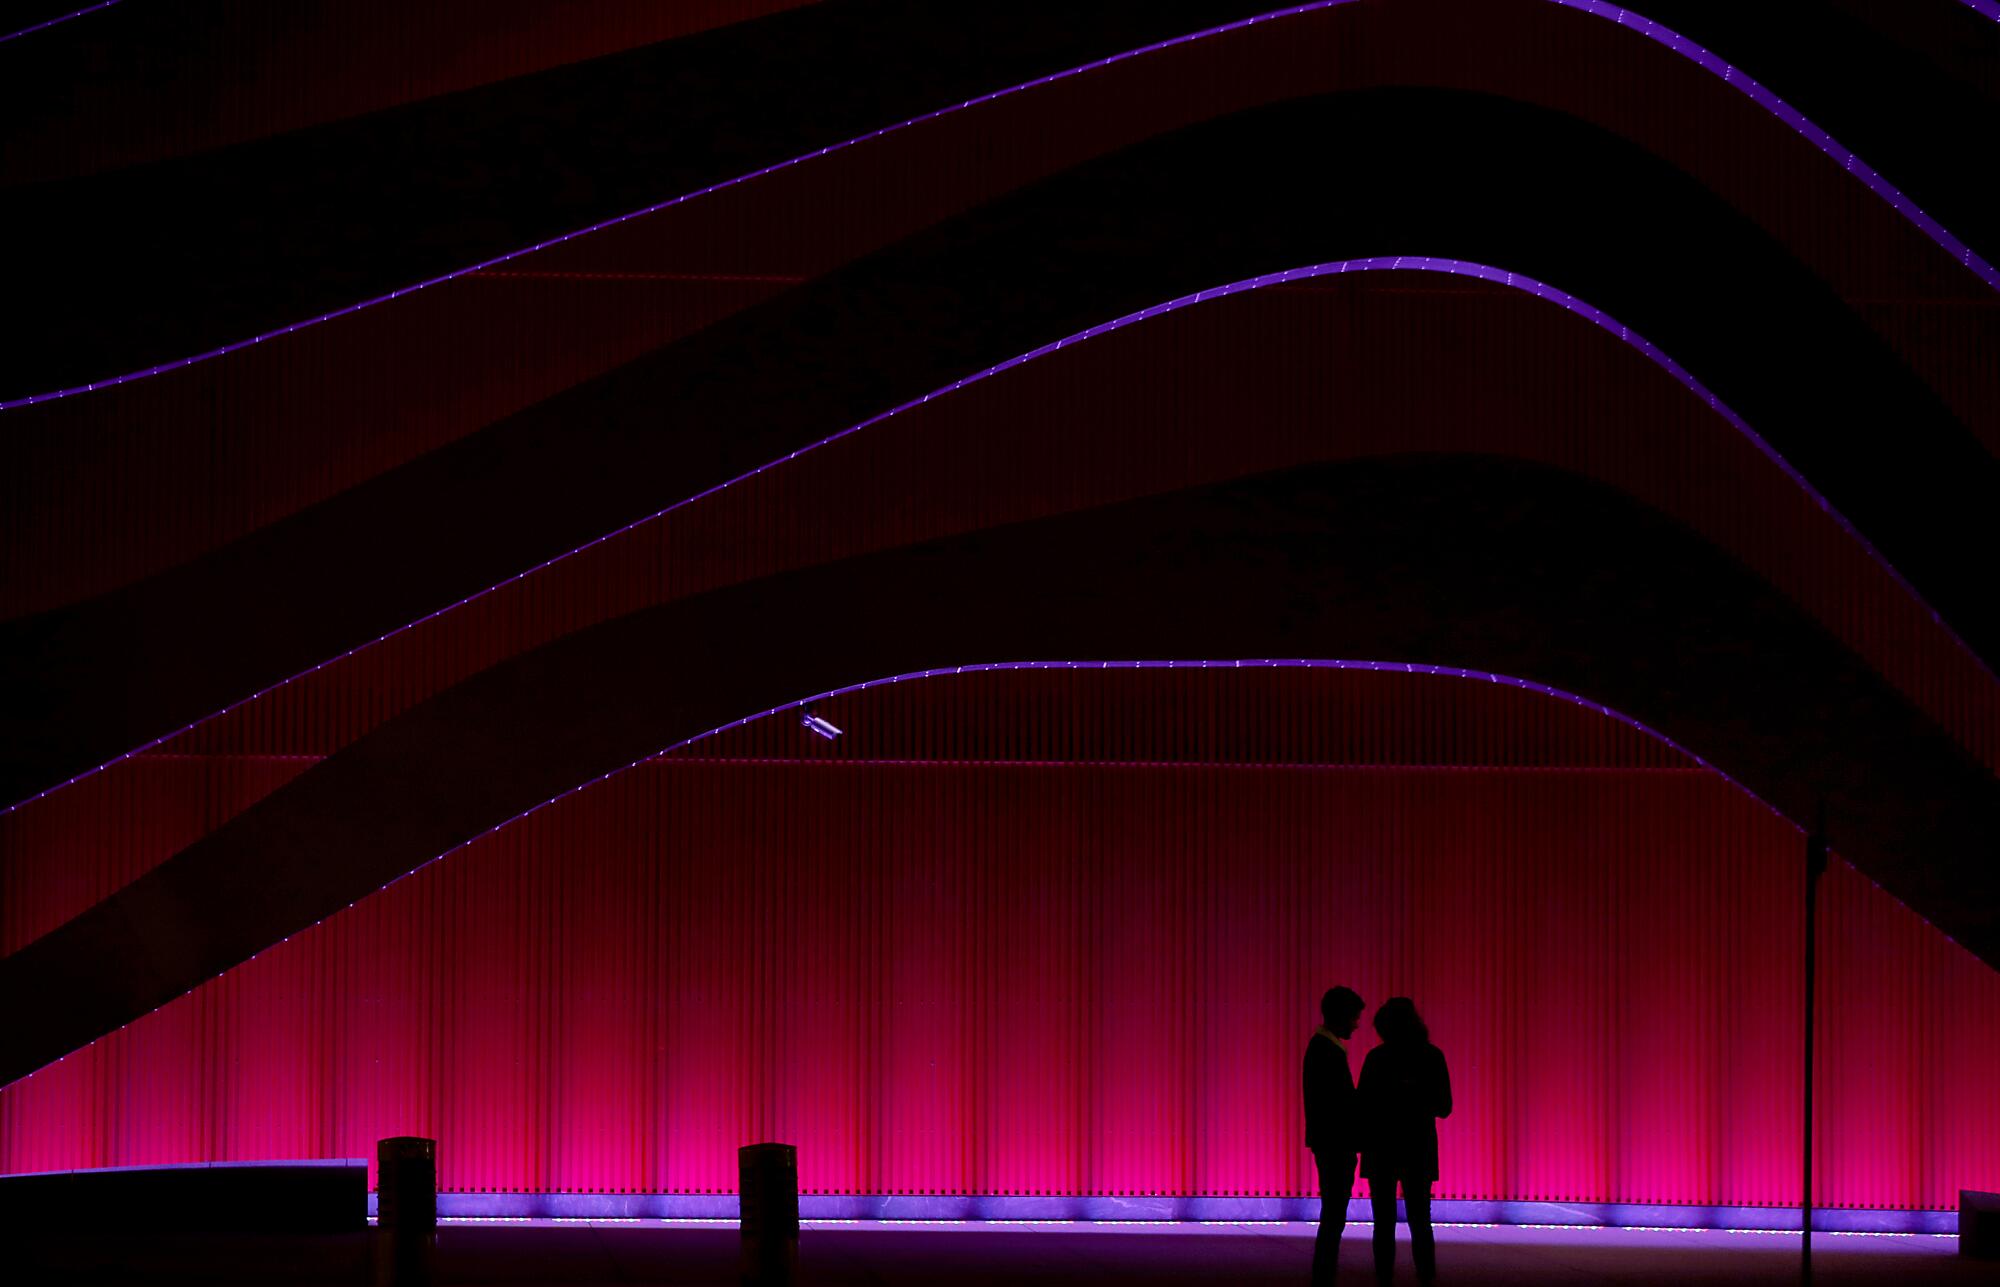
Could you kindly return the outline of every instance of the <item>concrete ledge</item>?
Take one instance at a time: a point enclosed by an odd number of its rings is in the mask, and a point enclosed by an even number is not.
[[[371,1204],[364,1158],[108,1168],[0,1176],[0,1227],[16,1235],[114,1227],[122,1231],[226,1232],[337,1232],[364,1229]]]
[[[2000,1259],[2000,1194],[1961,1189],[1959,1195],[1958,1227],[1961,1255],[1977,1259]]]

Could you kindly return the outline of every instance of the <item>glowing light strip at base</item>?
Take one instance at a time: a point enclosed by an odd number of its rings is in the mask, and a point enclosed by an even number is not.
[[[910,410],[1076,344],[1186,307],[1251,291],[1332,276],[1373,271],[1415,271],[1469,277],[1498,284],[1547,300],[1615,335],[1654,362],[1726,420],[1797,485],[1909,593],[1946,635],[1990,677],[1994,672],[1851,523],[1739,415],[1661,349],[1599,309],[1563,291],[1521,274],[1461,260],[1423,256],[1383,256],[1319,264],[1265,274],[1175,298],[1094,326],[978,371],[694,494],[354,647],[44,790],[0,808],[2,817],[262,698],[290,684],[648,524]]]
[[[77,10],[0,36],[0,45],[33,34],[112,7],[123,2],[123,0],[101,0],[101,2]]]
[[[1244,29],[1255,25],[1344,5],[1353,0],[1316,0],[1136,48],[988,93],[819,148],[666,200],[347,306],[197,354],[98,381],[0,401],[0,411],[42,403],[144,379],[223,356],[499,265],[933,120],[1147,54]],[[1546,0],[1551,3],[1611,21],[1660,44],[1704,68],[1767,109],[1872,189],[1911,223],[1996,291],[2000,291],[2000,272],[1852,152],[1767,88],[1702,46],[1628,9],[1598,0]]]
[[[1321,1213],[1318,1198],[1177,1196],[869,1195],[800,1194],[801,1222],[828,1226],[1053,1228],[1146,1227],[1254,1227],[1312,1232]],[[1594,1232],[1712,1232],[1798,1236],[1798,1208],[1442,1199],[1433,1202],[1434,1223],[1441,1228],[1495,1229],[1510,1228]],[[442,1193],[437,1195],[440,1222],[484,1223],[736,1225],[739,1199],[730,1194]],[[1954,1236],[1958,1230],[1957,1212],[1816,1208],[1813,1232],[1854,1236]],[[1373,1214],[1367,1199],[1352,1199],[1348,1209],[1348,1224],[1370,1227]],[[369,1215],[376,1214],[376,1194],[369,1194]]]

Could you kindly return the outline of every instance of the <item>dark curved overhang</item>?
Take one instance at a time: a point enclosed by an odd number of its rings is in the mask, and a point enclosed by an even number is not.
[[[659,601],[881,549],[1301,464],[1416,451],[1502,455],[1577,471],[1684,525],[1804,609],[1989,769],[1999,763],[2000,689],[1887,573],[1705,395],[1612,319],[1516,277],[1507,285],[1403,261],[1299,271],[1166,303],[1022,357],[872,421],[349,657],[339,658],[151,750],[168,754],[294,753],[313,761],[485,667],[597,622]],[[143,759],[117,764],[94,788],[62,789],[24,805],[21,823],[41,834],[87,824],[88,803],[145,770]],[[42,933],[88,904],[71,904],[36,928]],[[127,877],[171,856],[156,845]]]
[[[651,204],[1084,63],[1254,13],[1258,6],[1186,0],[1177,5],[1093,6],[1084,24],[1065,6],[955,6],[948,33],[864,3],[828,4],[764,20],[751,31],[716,32],[213,156],[45,188],[10,202],[8,241],[39,248],[18,265],[12,295],[38,322],[13,354],[33,388],[0,374],[0,398],[94,382],[281,328]],[[1492,24],[1568,15],[1551,28],[1575,43],[1578,66],[1631,54],[1624,28],[1639,30],[1685,56],[1688,77],[1727,76],[1756,102],[1741,111],[1777,111],[1804,131],[1795,150],[1838,147],[1811,116],[1818,109],[1860,152],[1847,165],[1937,235],[1936,216],[1986,245],[1988,205],[1966,194],[1965,150],[2000,132],[1980,128],[1994,107],[1880,48],[1863,25],[1825,3],[1787,10],[1661,2],[1669,12],[1642,14],[1599,0],[1535,0],[1503,6],[1447,0],[1317,0],[1294,9],[1416,13],[1418,22],[1486,26],[1460,32],[1468,46],[1493,37]],[[922,74],[862,81],[852,69],[888,52]],[[1803,48],[1884,62],[1861,82]],[[1888,151],[1910,202],[1877,179],[1870,151]],[[1805,117],[1752,77],[1773,78],[1779,94],[1795,82],[1810,96]],[[1729,123],[1699,112],[1686,129],[1728,131]],[[148,210],[148,224],[135,229],[128,211]]]
[[[697,0],[666,4],[605,0],[294,0],[277,7],[258,0],[144,0],[109,14],[126,0],[10,0],[4,9],[15,33],[0,38],[0,185],[46,183],[165,161],[386,110],[756,18],[817,0]],[[36,23],[30,13],[44,8],[53,16]],[[8,42],[33,38],[30,45],[10,51]]]
[[[803,280],[960,211],[1133,141],[1259,102],[1374,84],[1438,84],[1532,102],[1596,122],[1690,173],[1747,214],[1832,287],[1991,450],[2000,455],[2000,366],[1986,357],[2000,342],[2000,298],[1870,189],[1832,141],[1766,113],[1742,75],[1725,81],[1703,52],[1544,0],[1462,5],[1457,33],[1474,57],[1454,56],[1411,19],[1424,6],[1343,4],[1114,62],[913,126],[474,274],[238,348],[227,356],[5,412],[10,470],[0,471],[0,618],[74,604],[176,565],[775,293],[778,280]],[[1614,64],[1621,70],[1614,89],[1575,68]],[[1670,117],[1648,109],[1661,100],[1678,104]]]
[[[1417,457],[1288,471],[825,565],[634,613],[499,665],[374,731],[69,924],[0,962],[0,1022],[10,1034],[0,1080],[11,1080],[139,1016],[430,860],[562,794],[731,721],[844,685],[937,667],[1039,658],[1361,657],[1506,674],[1602,702],[1688,748],[1795,820],[1825,804],[1838,851],[1988,962],[2000,960],[2000,784],[1792,604],[1678,526],[1578,477],[1487,457]]]
[[[1959,89],[2000,105],[2000,0],[1934,0],[1913,4],[1905,0],[1831,0],[1834,7],[1862,26],[1866,32],[1897,47],[1903,58],[1916,60],[1916,65],[1931,78],[1943,77],[1955,82]]]
[[[1544,0],[1476,6],[1484,25],[1460,27],[1476,58],[1454,60],[1411,23],[1412,6],[1325,8],[1114,63],[896,132],[513,261],[497,272],[461,277],[206,361],[5,412],[10,471],[0,471],[0,617],[23,616],[82,601],[188,560],[775,293],[775,281],[807,279],[975,205],[1177,125],[1326,89],[1432,82],[1540,104],[1597,122],[1696,177],[1763,227],[1837,292],[1992,451],[2000,455],[2000,368],[1985,356],[2000,340],[2000,293],[1993,293],[1830,156],[1752,101],[1743,83],[1691,69],[1693,53]],[[1570,72],[1589,58],[1621,67],[1616,91]],[[1645,105],[1670,99],[1682,109],[1665,120]],[[1126,105],[1117,113],[1089,109],[1101,99]],[[188,496],[205,498],[191,520]]]
[[[46,319],[44,337],[10,355],[3,395],[103,376],[277,327],[943,107],[1096,59],[1268,10],[1271,0],[1110,0],[1081,7],[1052,0],[968,0],[948,6],[912,6],[897,0],[840,0],[287,135],[132,170],[13,190],[0,206],[0,238],[41,251],[14,261],[12,300],[21,313]],[[107,352],[119,355],[113,371],[96,366]]]
[[[1997,464],[1815,279],[1686,176],[1582,122],[1503,101],[1444,92],[1381,92],[1294,103],[1182,132],[1021,193],[783,297],[164,576],[79,607],[1,626],[10,800],[28,795],[690,495],[1017,353],[1175,294],[1316,260],[1417,249],[1515,269],[1583,296],[1655,341],[1736,409],[1890,560],[1982,657],[1994,656],[1995,609],[1972,565],[1991,558]],[[1340,168],[1328,175],[1296,163],[1302,141],[1339,140]]]
[[[1904,122],[1933,131],[1956,97],[1936,94],[1930,83],[1939,72],[1956,82],[1956,92],[2000,100],[2000,79],[1993,62],[2000,45],[1994,0],[1842,0],[1726,7],[1685,0],[1643,0],[1625,9],[1671,27],[1685,36],[1723,49],[1742,67],[1786,67],[1801,78],[1794,91],[1802,97],[1831,99],[1829,106],[1877,124],[1892,144]],[[215,71],[199,64],[200,55],[243,57],[245,51],[216,20],[202,21],[184,0],[172,5],[152,2],[35,43],[31,57],[3,64],[11,74],[0,79],[14,94],[4,101],[0,142],[67,142],[46,111],[52,87],[88,93],[109,77],[127,78],[163,55],[201,79]],[[61,28],[74,19],[103,14],[124,0],[15,0],[1,43]],[[1871,65],[1885,85],[1855,104],[1853,77],[1836,83],[1815,68],[1844,68]],[[254,119],[224,130],[225,139],[175,137],[169,154],[194,153],[220,145],[239,130],[253,136],[272,127]],[[422,33],[435,56],[468,34],[462,25]],[[336,51],[335,58],[348,77],[360,70],[350,64],[363,50],[358,46]],[[273,113],[284,127],[296,128],[297,105],[288,103]],[[376,110],[425,96],[420,87],[398,86],[407,99],[392,97]],[[119,122],[88,116],[62,124],[115,128]],[[1821,54],[1804,66],[1795,58],[1802,44]],[[148,150],[131,159],[156,162],[166,155]],[[255,7],[211,0],[208,9]],[[378,39],[391,43],[408,32],[379,32]],[[289,86],[292,96],[312,93],[311,87]],[[83,159],[78,174],[102,167]],[[1897,47],[1885,54],[1884,38]],[[242,109],[255,114],[254,99]]]

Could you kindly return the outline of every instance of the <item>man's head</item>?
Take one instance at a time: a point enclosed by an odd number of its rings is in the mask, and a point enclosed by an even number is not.
[[[1330,989],[1323,995],[1320,1007],[1324,1025],[1331,1032],[1344,1040],[1354,1034],[1365,1005],[1359,994],[1345,986],[1337,986]]]

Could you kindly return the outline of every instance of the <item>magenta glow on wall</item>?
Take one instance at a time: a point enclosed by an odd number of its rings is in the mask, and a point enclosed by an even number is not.
[[[1531,693],[1419,676],[1133,672],[964,677],[848,696],[824,711],[856,740],[820,748],[787,722],[766,721],[603,782],[447,858],[63,1062],[0,1091],[0,1170],[370,1153],[374,1138],[411,1131],[440,1138],[444,1187],[455,1190],[730,1192],[737,1144],[775,1137],[797,1143],[807,1190],[845,1193],[1312,1194],[1296,1105],[1297,1062],[1323,986],[1417,997],[1452,1063],[1460,1110],[1444,1126],[1444,1194],[1460,1197],[1781,1205],[1797,1202],[1798,833],[1713,773],[1681,764],[1633,730]],[[2000,1170],[2000,1111],[1978,1074],[2000,1059],[2000,978],[1843,865],[1826,886],[1818,1199],[1825,1206],[1944,1208]]]

